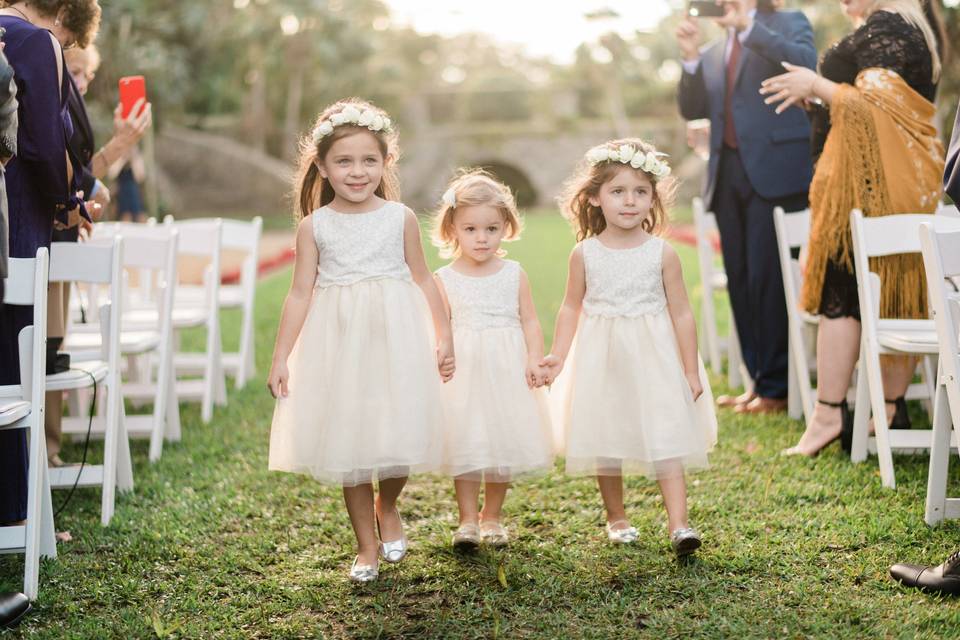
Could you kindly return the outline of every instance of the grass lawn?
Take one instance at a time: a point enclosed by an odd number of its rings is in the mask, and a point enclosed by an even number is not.
[[[401,504],[413,548],[400,566],[384,566],[378,583],[355,588],[344,577],[353,555],[353,538],[339,491],[298,476],[267,472],[266,460],[272,401],[259,380],[240,393],[231,389],[229,405],[204,427],[194,404],[183,408],[183,442],[167,446],[158,464],[148,464],[146,442],[133,443],[136,491],[120,498],[112,527],[99,526],[99,491],[80,490],[57,523],[74,541],[60,544],[58,560],[42,562],[40,597],[34,612],[17,632],[0,633],[0,638],[583,638],[960,637],[960,606],[899,588],[885,576],[888,565],[897,560],[938,562],[960,544],[960,526],[955,522],[930,530],[922,522],[927,457],[897,457],[897,491],[882,490],[875,458],[854,467],[835,446],[815,460],[779,458],[778,452],[799,437],[803,425],[785,418],[742,418],[723,411],[714,467],[689,480],[691,518],[704,535],[705,545],[694,562],[678,565],[669,549],[663,509],[656,486],[644,480],[628,479],[628,513],[642,534],[636,546],[614,547],[605,542],[601,503],[592,480],[564,478],[560,470],[510,491],[505,511],[515,539],[509,550],[459,558],[448,543],[456,522],[451,481],[429,476],[413,478]],[[562,293],[571,234],[558,218],[530,217],[525,240],[508,248],[529,272],[547,334]],[[257,353],[260,378],[267,372],[280,306],[290,279],[289,269],[261,282],[257,303]],[[23,560],[8,555],[0,561],[0,591],[19,588]],[[689,281],[697,278],[693,250],[679,246]],[[237,336],[237,316],[227,316],[224,339],[231,345]],[[80,459],[76,443],[64,457]]]

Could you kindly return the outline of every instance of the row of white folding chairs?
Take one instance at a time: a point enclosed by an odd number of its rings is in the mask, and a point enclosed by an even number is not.
[[[693,198],[693,214],[702,292],[701,307],[701,318],[703,351],[708,365],[715,374],[721,375],[723,365],[722,358],[726,354],[727,362],[728,385],[732,388],[743,386],[749,390],[753,383],[744,365],[734,317],[731,307],[728,319],[728,335],[724,338],[720,336],[715,299],[715,294],[727,290],[727,276],[724,269],[717,267],[717,256],[713,243],[718,236],[718,229],[715,214],[707,211],[701,198]]]

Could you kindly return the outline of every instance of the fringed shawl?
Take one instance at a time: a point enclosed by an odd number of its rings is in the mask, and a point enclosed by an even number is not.
[[[917,93],[895,72],[880,68],[869,68],[859,72],[854,85],[840,84],[831,103],[831,128],[810,188],[812,219],[809,245],[800,304],[809,313],[818,313],[827,261],[831,258],[853,272],[852,245],[849,218],[852,209],[860,209],[867,217],[903,213],[933,213],[941,197],[944,150],[933,124],[935,106]],[[871,270],[881,276],[881,317],[908,318],[926,318],[928,313],[923,265],[920,254],[901,254],[871,259]]]

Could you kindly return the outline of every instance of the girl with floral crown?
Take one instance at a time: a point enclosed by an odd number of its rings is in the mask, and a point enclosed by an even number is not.
[[[358,543],[358,553],[348,576],[355,582],[368,582],[378,577],[378,552],[386,562],[399,562],[407,552],[407,541],[396,502],[411,472],[435,469],[440,462],[441,382],[450,380],[454,372],[454,354],[450,326],[439,292],[425,262],[416,215],[397,200],[396,160],[398,156],[396,135],[388,115],[365,101],[350,99],[335,103],[321,113],[311,134],[303,139],[295,184],[296,212],[299,219],[294,279],[283,307],[268,384],[277,401],[272,424],[269,461],[270,469],[306,474],[342,486],[347,509]],[[379,493],[375,501],[373,483],[378,483]]]
[[[441,248],[441,255],[454,260],[436,272],[437,281],[453,323],[454,343],[459,354],[457,377],[443,388],[444,426],[444,471],[454,477],[460,524],[452,539],[455,550],[474,551],[481,542],[497,547],[508,545],[508,534],[501,520],[501,510],[510,481],[523,473],[546,470],[553,466],[552,438],[542,370],[543,338],[526,274],[516,261],[504,260],[500,242],[518,239],[521,226],[513,196],[507,187],[479,169],[457,174],[444,195],[436,219],[433,242]],[[477,511],[482,482],[485,490],[483,510]]]
[[[633,543],[639,534],[628,522],[623,499],[623,474],[641,474],[657,479],[666,508],[672,546],[678,557],[693,553],[701,544],[700,536],[687,522],[685,470],[707,466],[707,453],[715,445],[717,427],[707,378],[698,354],[696,329],[676,252],[656,234],[665,223],[674,183],[663,154],[639,138],[610,141],[589,151],[568,186],[561,204],[579,239],[570,256],[566,293],[558,315],[552,351],[543,361],[550,383],[564,370],[551,391],[557,413],[553,419],[564,440],[567,474],[596,476],[606,512],[608,540],[615,543]]]

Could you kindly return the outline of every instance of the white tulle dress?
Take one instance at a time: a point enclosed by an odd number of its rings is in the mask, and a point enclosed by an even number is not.
[[[586,288],[577,334],[563,371],[551,389],[555,425],[564,444],[567,473],[575,475],[597,475],[640,474],[655,478],[675,474],[680,468],[687,470],[708,466],[707,454],[716,444],[717,424],[708,380],[701,361],[698,365],[704,392],[695,402],[683,371],[674,328],[668,311],[662,276],[663,239],[652,237],[637,248],[609,249],[595,236],[582,241]]]
[[[519,307],[520,267],[515,261],[503,261],[502,269],[490,276],[474,277],[459,273],[449,265],[438,270],[451,310],[457,368],[453,380],[443,385],[444,431],[443,471],[450,475],[468,479],[506,483],[522,475],[552,468],[554,455],[548,404],[544,389],[529,389],[525,379],[527,349],[520,322]]]
[[[364,214],[345,214],[326,207],[313,211],[313,229],[319,252],[318,276],[308,314],[289,358],[289,395],[276,402],[270,440],[269,469],[309,474],[321,481],[349,486],[438,468],[441,454],[441,429],[440,383],[428,306],[420,289],[413,282],[403,254],[405,208],[401,203],[387,202],[381,208]]]

